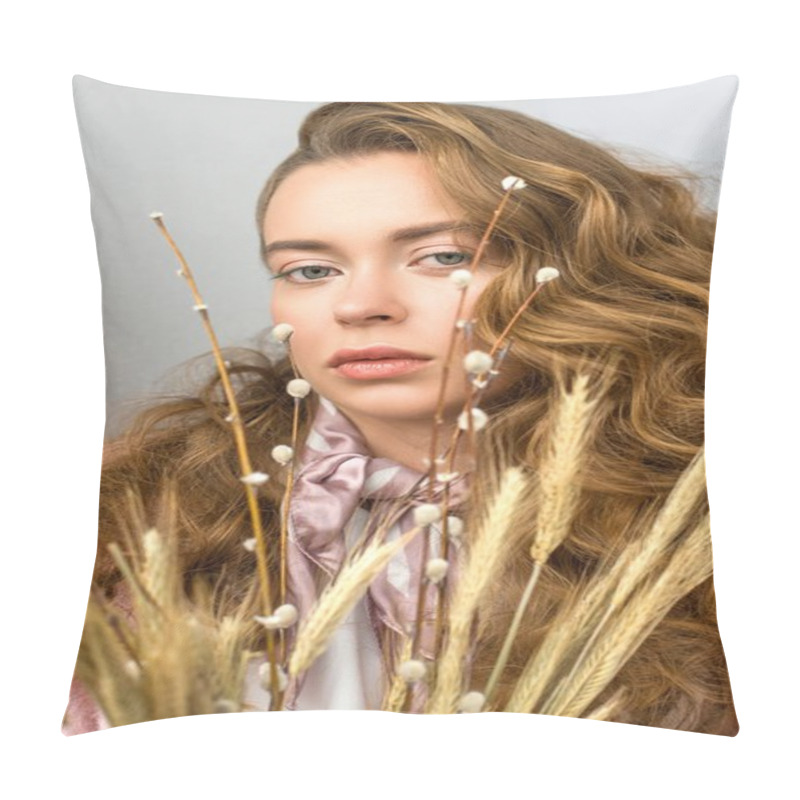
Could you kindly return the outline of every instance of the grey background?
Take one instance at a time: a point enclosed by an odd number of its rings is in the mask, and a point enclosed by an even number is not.
[[[106,437],[114,436],[145,397],[180,389],[201,375],[197,370],[176,375],[173,367],[210,349],[186,283],[175,275],[178,264],[148,215],[159,210],[193,270],[222,346],[262,346],[263,333],[269,326],[269,281],[259,258],[254,209],[262,185],[273,168],[294,148],[298,124],[319,103],[241,99],[161,92],[121,87],[76,75],[73,83],[76,111],[91,193],[91,208],[101,272],[106,372]],[[474,101],[478,104],[518,110],[605,145],[635,164],[680,166],[701,176],[704,202],[716,206],[732,106],[738,81],[729,76],[683,87],[629,95],[548,100]]]

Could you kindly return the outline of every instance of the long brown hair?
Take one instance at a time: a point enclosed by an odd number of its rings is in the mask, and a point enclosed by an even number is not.
[[[477,106],[433,104],[333,103],[313,111],[299,130],[299,148],[276,169],[261,193],[255,213],[260,232],[271,194],[287,175],[306,164],[390,150],[417,153],[430,161],[443,187],[475,226],[485,226],[500,198],[502,177],[513,174],[527,181],[498,222],[493,244],[506,266],[480,297],[474,312],[480,339],[493,342],[534,286],[538,268],[555,265],[561,276],[543,291],[515,325],[513,355],[519,378],[479,437],[477,471],[496,469],[498,461],[538,469],[547,432],[547,413],[559,383],[589,363],[604,367],[607,386],[599,425],[581,474],[582,501],[571,537],[554,554],[542,577],[532,615],[512,654],[502,698],[545,631],[555,608],[648,521],[703,442],[705,341],[714,216],[700,207],[682,177],[631,168],[606,150],[522,114]],[[126,510],[126,486],[137,486],[156,524],[165,487],[173,487],[181,501],[177,521],[187,573],[223,574],[242,598],[253,579],[253,559],[241,546],[249,527],[219,381],[215,375],[197,396],[166,401],[142,414],[121,441],[108,450],[101,488],[101,541],[116,536]],[[713,585],[709,579],[678,604],[622,670],[608,692],[624,685],[628,698],[624,721],[733,735],[737,727],[715,615]],[[292,402],[283,389],[292,372],[286,360],[274,364],[258,353],[241,351],[233,364],[255,468],[270,472],[271,446],[289,441]],[[531,567],[522,544],[513,571],[496,591],[485,617],[473,671],[477,687],[485,682]],[[277,537],[280,479],[266,486],[261,503],[268,529]],[[474,480],[467,522],[486,499],[481,479]],[[98,557],[98,579],[113,584],[114,574]],[[520,512],[520,519],[533,519],[535,497]]]

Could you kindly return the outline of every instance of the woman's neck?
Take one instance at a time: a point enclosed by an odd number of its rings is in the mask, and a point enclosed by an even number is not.
[[[372,417],[354,416],[347,414],[352,423],[358,428],[365,440],[369,449],[373,456],[389,459],[422,473],[427,472],[427,461],[430,457],[430,451],[433,427],[432,420],[393,420],[389,422],[385,420]],[[453,423],[446,423],[440,427],[437,439],[437,450],[440,454],[446,450],[451,440],[455,427]],[[465,467],[466,459],[462,452],[458,452],[454,466],[456,470]],[[463,445],[458,450],[463,450]]]

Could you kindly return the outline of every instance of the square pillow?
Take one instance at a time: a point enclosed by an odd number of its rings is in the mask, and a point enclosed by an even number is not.
[[[506,711],[592,718],[727,735],[738,730],[716,619],[703,446],[705,340],[716,208],[736,79],[725,77],[690,86],[626,96],[535,101],[457,103],[308,103],[184,95],[119,87],[76,76],[74,90],[102,278],[107,408],[97,562],[64,730],[70,734],[161,718],[247,710],[377,709],[423,713]]]

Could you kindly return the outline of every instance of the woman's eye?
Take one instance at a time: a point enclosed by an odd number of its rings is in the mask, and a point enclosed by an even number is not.
[[[424,262],[428,259],[435,259],[436,263],[442,266],[455,267],[469,264],[471,260],[471,254],[458,251],[442,251],[444,252],[433,253],[423,257],[419,262]]]
[[[292,282],[301,283],[312,282],[327,278],[334,268],[317,265],[308,265],[287,270],[276,275],[275,278],[285,278]]]

